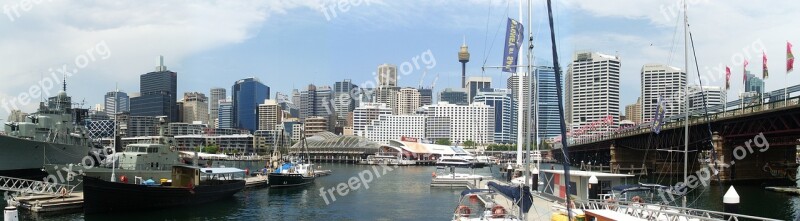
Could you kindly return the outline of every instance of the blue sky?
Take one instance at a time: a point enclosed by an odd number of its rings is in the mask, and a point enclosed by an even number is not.
[[[324,0],[216,1],[142,1],[120,2],[92,1],[69,2],[61,0],[45,1],[25,9],[21,0],[0,0],[4,13],[0,18],[0,68],[0,100],[8,102],[27,93],[34,99],[26,105],[17,105],[27,112],[34,111],[38,97],[29,90],[51,75],[51,70],[67,65],[79,71],[69,78],[68,91],[76,101],[85,100],[84,108],[102,102],[104,92],[113,90],[116,84],[123,91],[138,92],[138,76],[154,69],[158,55],[164,55],[169,70],[178,72],[178,92],[199,91],[207,94],[210,87],[229,87],[238,79],[254,76],[259,78],[275,92],[289,93],[294,88],[303,89],[307,84],[330,85],[339,80],[352,79],[357,85],[371,80],[378,65],[383,63],[402,64],[429,50],[437,63],[423,79],[421,70],[416,69],[399,80],[400,85],[416,87],[421,78],[427,87],[438,74],[436,90],[460,85],[460,66],[455,56],[465,36],[471,53],[467,72],[469,76],[492,76],[496,87],[504,87],[508,74],[492,69],[482,72],[481,65],[495,66],[500,64],[506,16],[517,18],[519,4],[515,1],[491,0],[446,1],[345,1],[354,4],[346,10],[337,9],[337,16],[328,20],[319,7],[337,2]],[[635,102],[639,92],[639,70],[645,63],[665,63],[683,68],[683,32],[675,32],[679,15],[670,15],[670,10],[677,11],[677,1],[649,1],[627,0],[595,1],[565,0],[556,2],[555,8],[560,60],[564,70],[574,50],[590,50],[620,56],[623,64],[621,106]],[[689,0],[690,19],[695,37],[702,74],[706,76],[705,84],[724,85],[721,74],[712,67],[730,65],[734,73],[730,96],[736,96],[740,87],[741,64],[736,64],[739,57],[750,57],[750,70],[760,74],[760,45],[768,51],[772,76],[767,82],[767,90],[782,88],[784,82],[800,82],[800,75],[783,76],[785,41],[800,44],[800,31],[788,21],[798,21],[800,4],[790,1],[777,1],[756,5],[743,0],[723,1]],[[533,24],[525,26],[534,32],[536,64],[551,64],[550,40],[543,0],[535,0],[533,7]],[[77,69],[76,60],[96,57]],[[690,82],[697,78],[695,72],[690,72]],[[0,118],[5,118],[5,110],[0,109]]]

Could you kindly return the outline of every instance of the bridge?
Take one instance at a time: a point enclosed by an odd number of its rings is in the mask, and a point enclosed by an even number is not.
[[[796,180],[798,152],[800,141],[800,96],[783,100],[784,89],[767,93],[762,97],[751,97],[708,108],[708,116],[703,110],[686,113],[667,118],[659,134],[652,133],[648,123],[592,137],[568,140],[570,163],[577,167],[582,164],[589,164],[605,166],[624,172],[626,168],[645,168],[655,175],[682,175],[684,162],[685,126],[685,116],[689,114],[689,174],[706,168],[719,170],[721,182],[764,180]],[[555,160],[564,161],[560,143],[556,143],[552,152]],[[788,88],[786,94],[800,91],[800,84]],[[767,96],[771,94],[780,96]]]

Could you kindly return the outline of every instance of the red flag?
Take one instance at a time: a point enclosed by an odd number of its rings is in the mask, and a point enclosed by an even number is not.
[[[726,85],[725,89],[728,90],[730,86],[730,79],[731,73],[730,68],[726,66],[725,71],[726,69]]]
[[[762,78],[765,79],[769,78],[768,77],[768,72],[767,57],[764,51],[762,51],[763,59],[763,65],[762,70],[763,68],[763,74]]]
[[[747,78],[747,74],[746,76],[747,71],[747,67],[749,63],[745,58],[744,62],[743,75],[743,83],[746,82]]]
[[[787,74],[793,70],[794,57],[791,51],[792,45],[790,42],[787,42],[787,65],[786,63],[787,70]]]

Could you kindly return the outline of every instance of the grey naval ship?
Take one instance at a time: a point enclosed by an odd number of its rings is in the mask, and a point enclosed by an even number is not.
[[[47,175],[43,168],[45,164],[58,164],[79,163],[93,151],[97,151],[101,146],[90,139],[84,121],[88,113],[86,109],[72,108],[72,100],[63,89],[56,96],[48,98],[47,102],[40,102],[37,112],[26,117],[24,122],[5,122],[5,134],[0,134],[0,176],[5,176],[34,179],[41,179]],[[96,157],[88,159],[97,161]]]

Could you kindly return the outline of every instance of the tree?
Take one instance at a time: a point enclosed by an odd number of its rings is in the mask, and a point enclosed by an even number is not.
[[[463,142],[463,146],[469,149],[475,148],[477,145],[474,141],[470,140],[468,140]]]
[[[203,152],[213,154],[215,154],[219,152],[219,147],[216,145],[215,145],[211,144],[213,145],[209,145],[203,148]]]
[[[447,138],[443,138],[445,139],[437,139],[435,143],[439,145],[451,145],[451,143],[449,139]]]

